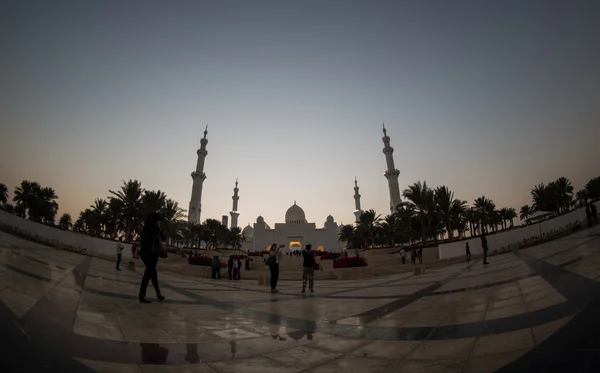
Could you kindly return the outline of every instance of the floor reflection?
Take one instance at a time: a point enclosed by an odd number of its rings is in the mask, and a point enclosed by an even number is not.
[[[141,356],[143,364],[165,364],[169,354],[169,349],[162,347],[158,344],[154,343],[140,343],[141,349]]]

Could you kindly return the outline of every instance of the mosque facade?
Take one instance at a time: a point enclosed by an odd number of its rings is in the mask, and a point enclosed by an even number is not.
[[[273,244],[284,245],[286,250],[295,250],[303,248],[307,244],[311,244],[314,249],[333,251],[337,251],[344,247],[345,243],[338,241],[338,234],[343,226],[337,224],[331,215],[327,216],[323,226],[318,228],[316,223],[307,222],[304,210],[294,201],[293,205],[285,212],[284,223],[275,223],[273,229],[268,225],[262,216],[258,216],[253,226],[249,224],[241,230],[246,239],[242,244],[242,249],[250,251],[264,251]],[[193,183],[188,220],[195,223],[200,223],[202,188],[206,175],[204,171],[204,164],[207,153],[206,146],[208,142],[207,137],[207,129],[205,129],[200,148],[197,152],[198,157],[196,169],[192,174]],[[390,138],[383,124],[383,136],[384,147],[383,152],[385,156],[387,168],[384,174],[388,182],[391,213],[395,212],[397,206],[401,201],[398,182],[399,170],[395,168],[393,156],[394,149],[390,146]],[[239,212],[238,207],[239,195],[238,180],[236,179],[234,190],[232,211],[229,211],[231,228],[237,228]],[[362,213],[358,183],[355,177],[354,184],[354,192],[355,208],[352,213],[355,217],[355,222],[358,223]],[[228,219],[225,214],[222,221],[226,227]]]

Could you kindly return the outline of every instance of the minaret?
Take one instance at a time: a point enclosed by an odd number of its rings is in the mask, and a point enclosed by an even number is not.
[[[390,145],[390,138],[387,133],[384,123],[383,125],[383,132],[384,136],[382,139],[384,143],[384,147],[383,152],[386,158],[387,169],[384,174],[388,181],[389,190],[390,198],[390,207],[391,213],[395,212],[397,207],[401,202],[400,192],[399,188],[398,179],[400,172],[399,170],[395,168],[393,156],[394,149]]]
[[[206,146],[208,142],[206,138],[207,134],[207,125],[204,132],[204,136],[201,140],[201,147],[197,151],[198,158],[197,161],[196,170],[190,174],[193,180],[191,199],[188,212],[188,222],[200,223],[201,209],[201,202],[203,183],[207,176],[204,172],[204,167],[205,159],[208,153],[206,150]]]
[[[360,217],[362,213],[360,202],[361,195],[359,193],[359,186],[358,188],[356,177],[355,178],[354,187],[355,195],[354,193],[355,205],[355,211],[354,209],[353,213],[355,216],[355,222],[358,223],[360,222]]]
[[[229,228],[234,228],[238,226],[238,216],[240,215],[238,211],[237,212],[238,206],[238,202],[239,198],[238,193],[239,189],[238,188],[238,180],[236,177],[236,179],[233,197],[232,196],[233,202],[233,207],[231,213],[230,211],[231,221],[231,227]]]

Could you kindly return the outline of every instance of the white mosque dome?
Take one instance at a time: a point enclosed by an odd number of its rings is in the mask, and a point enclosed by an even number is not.
[[[265,222],[263,217],[262,216],[258,216],[256,220],[256,223],[263,223]]]
[[[328,215],[326,219],[326,222],[331,223],[335,222],[334,221],[334,217],[332,215]]]
[[[287,211],[285,215],[285,223],[306,223],[305,213],[304,212],[302,208],[300,207],[294,202],[294,206],[293,204]]]
[[[248,239],[253,238],[254,231],[253,227],[248,224],[242,231],[242,234]]]

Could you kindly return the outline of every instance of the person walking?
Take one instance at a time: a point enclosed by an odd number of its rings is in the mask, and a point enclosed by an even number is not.
[[[470,261],[471,257],[471,254],[469,244],[468,242],[465,243],[466,255],[466,260],[467,262]]]
[[[401,260],[403,265],[406,264],[406,250],[403,248],[401,248],[400,252]]]
[[[122,243],[122,237],[119,237],[116,247],[116,253],[117,257],[116,270],[121,272],[120,265],[122,257],[122,252],[124,249],[124,247]]]
[[[487,239],[484,231],[483,230],[480,239],[481,237],[481,242],[483,250],[483,264],[485,265],[490,264],[487,262],[487,258],[488,246]]]
[[[157,299],[161,302],[165,299],[161,294],[158,281],[156,268],[158,261],[158,254],[154,252],[153,248],[157,240],[165,241],[166,239],[161,231],[159,224],[162,218],[160,214],[155,212],[148,215],[145,221],[141,236],[141,243],[140,256],[142,259],[146,268],[141,283],[139,293],[139,303],[151,303],[146,298],[146,292],[149,280],[151,281],[157,295]]]
[[[313,289],[314,281],[314,270],[316,263],[315,257],[313,251],[312,253],[312,248],[311,244],[307,244],[304,251],[302,252],[303,260],[303,266],[302,289],[301,293],[305,293],[306,286],[308,282],[310,292],[314,292],[314,287]]]
[[[279,276],[279,263],[281,258],[281,254],[280,247],[278,249],[277,244],[273,243],[271,247],[268,260],[267,258],[267,263],[270,269],[270,277],[271,292],[276,293],[279,291],[276,289]]]

